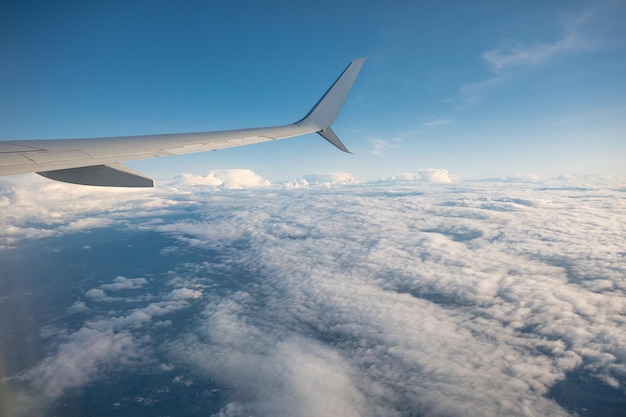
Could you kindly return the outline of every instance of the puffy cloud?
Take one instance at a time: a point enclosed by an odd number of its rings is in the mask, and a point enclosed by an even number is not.
[[[246,228],[252,251],[237,252],[236,258],[244,265],[253,264],[262,271],[260,292],[237,294],[208,310],[201,332],[172,347],[173,353],[202,368],[212,378],[222,378],[224,384],[238,387],[237,405],[248,413],[271,414],[291,413],[290,407],[276,408],[260,386],[283,377],[280,370],[255,369],[254,363],[275,363],[266,346],[315,344],[319,340],[328,341],[322,347],[340,355],[341,360],[333,363],[334,379],[346,382],[340,402],[356,413],[378,406],[379,414],[409,414],[418,409],[425,415],[567,415],[557,403],[546,398],[551,387],[575,369],[585,369],[611,385],[622,385],[626,369],[619,347],[625,344],[623,312],[626,308],[624,268],[617,263],[625,231],[619,221],[626,213],[624,202],[611,189],[620,186],[579,188],[557,182],[511,188],[511,182],[476,183],[442,188],[415,183],[421,193],[389,193],[389,186],[356,188],[352,192],[293,200],[287,195],[275,197],[249,208],[246,216],[221,218],[220,229]],[[304,350],[296,362],[316,362],[320,354]],[[194,225],[195,235],[211,247],[215,241],[204,241],[203,224]],[[292,387],[278,386],[278,394],[298,398]],[[214,229],[216,223],[207,212],[206,228]],[[290,369],[288,355],[282,352],[284,369]],[[241,380],[252,380],[252,387],[240,387]],[[588,241],[602,241],[604,245],[590,247]],[[614,195],[609,206],[603,196]],[[254,300],[263,297],[262,309]],[[397,184],[408,190],[407,183]]]
[[[178,288],[180,289],[175,289],[170,292],[169,298],[175,300],[194,299],[202,297],[202,291],[189,289],[190,288]]]
[[[113,283],[109,284],[105,284],[101,285],[101,288],[106,290],[115,291],[140,288],[148,282],[145,278],[134,278],[130,279],[122,276],[119,276],[115,278]]]
[[[154,317],[166,315],[189,307],[188,303],[182,299],[177,299],[170,301],[163,301],[150,303],[149,305],[129,311],[127,315],[117,316],[105,318],[101,318],[96,320],[86,322],[87,327],[100,330],[117,330],[125,328],[139,328],[145,324],[150,323]]]
[[[418,174],[427,181],[397,181],[321,190],[251,190],[254,198],[224,191],[217,200],[209,193],[161,195],[158,201],[178,201],[153,215],[164,221],[132,220],[134,199],[118,218],[131,228],[160,232],[179,240],[177,257],[192,249],[210,255],[210,260],[191,257],[179,263],[149,301],[140,297],[142,305],[112,304],[120,310],[93,313],[77,306],[82,314],[92,314],[82,328],[83,337],[70,332],[67,341],[123,335],[128,338],[133,353],[147,336],[169,355],[162,373],[175,366],[177,383],[206,378],[227,387],[231,394],[217,415],[419,415],[431,416],[568,415],[548,393],[571,372],[584,372],[617,388],[626,383],[626,318],[626,273],[623,244],[626,237],[626,181],[614,178],[563,178],[559,180],[459,182],[443,187],[430,181],[450,179],[446,170],[420,170]],[[46,365],[51,371],[70,346],[61,342],[57,351],[14,380],[32,388]],[[93,365],[83,377],[69,378],[76,387],[99,378],[100,365]],[[184,312],[195,324],[178,330],[175,313],[193,305],[203,307]],[[129,359],[120,351],[108,346],[100,363]],[[108,296],[103,285],[86,292],[98,300]],[[72,214],[63,213],[54,233],[73,220]],[[153,282],[136,290],[152,291]],[[127,284],[128,278],[104,285]],[[185,202],[185,219],[177,210]],[[155,316],[169,319],[154,324]],[[19,216],[7,221],[21,223]]]
[[[357,184],[358,182],[351,173],[339,172],[334,173],[316,174],[312,174],[304,176],[303,180],[310,186],[315,185],[315,186],[330,187],[340,185],[346,185]]]
[[[442,169],[429,168],[427,169],[422,169],[418,170],[419,180],[421,181],[437,183],[450,183],[451,180],[448,174],[448,170]]]
[[[307,180],[305,179],[293,179],[283,184],[283,187],[289,189],[294,189],[309,188],[309,184]]]
[[[218,170],[209,172],[206,176],[195,175],[191,174],[183,174],[177,178],[177,183],[182,186],[204,186],[213,188],[228,189],[238,189],[262,187],[271,185],[271,183],[260,176],[250,169],[229,169],[227,170]]]
[[[116,299],[112,297],[111,297],[106,294],[104,290],[98,288],[94,288],[89,290],[85,293],[85,296],[94,299],[101,301],[112,301]]]
[[[393,182],[416,181],[427,183],[450,183],[452,182],[449,176],[448,169],[425,168],[427,169],[420,169],[415,173],[405,173],[390,177],[383,178],[378,182],[385,183]]]
[[[68,308],[68,312],[71,313],[79,313],[88,311],[89,309],[84,302],[80,301],[77,301]]]
[[[154,217],[157,208],[165,208],[181,203],[161,196],[157,190],[82,186],[51,181],[35,174],[29,174],[2,178],[0,182],[0,193],[8,205],[3,212],[7,213],[0,218],[0,228],[3,232],[0,236],[0,247],[12,247],[25,240],[56,236],[66,233],[87,231],[94,228],[111,226],[119,223],[121,218],[131,217],[142,214],[147,208]],[[134,214],[128,217],[130,210]]]
[[[361,416],[370,414],[365,405],[365,399],[352,381],[350,365],[334,350],[312,339],[295,336],[288,336],[249,324],[239,313],[243,310],[236,300],[245,302],[247,294],[237,294],[234,301],[227,300],[205,310],[206,324],[200,329],[200,336],[210,342],[203,343],[193,336],[179,342],[172,343],[170,347],[173,356],[183,359],[204,374],[229,386],[239,386],[237,394],[243,403],[229,403],[221,412],[227,414],[236,404],[239,411],[244,413],[272,416],[313,416],[326,415]]]
[[[44,407],[63,395],[69,390],[82,387],[86,384],[99,379],[104,375],[103,371],[122,368],[139,362],[141,357],[141,348],[129,332],[120,332],[116,333],[110,330],[103,331],[87,328],[82,328],[67,337],[65,341],[59,345],[55,352],[45,358],[35,366],[11,378],[8,383],[21,385],[16,391],[11,412],[17,415],[38,415]]]

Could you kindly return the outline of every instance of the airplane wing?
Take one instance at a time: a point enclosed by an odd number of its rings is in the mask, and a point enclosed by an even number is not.
[[[40,140],[0,141],[0,176],[34,172],[51,179],[70,183],[99,186],[132,187],[151,187],[155,185],[152,179],[121,164],[119,162],[208,151],[253,144],[267,141],[287,138],[316,132],[344,152],[349,152],[331,128],[366,58],[360,58],[352,61],[335,82],[303,119],[292,124],[280,126],[209,132],[97,138]]]

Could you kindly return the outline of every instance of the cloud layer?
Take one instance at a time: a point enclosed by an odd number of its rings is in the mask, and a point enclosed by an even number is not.
[[[429,181],[403,181],[298,190],[275,188],[239,193],[224,189],[208,193],[162,190],[145,195],[156,209],[147,211],[144,199],[122,198],[102,204],[110,223],[85,219],[93,209],[76,210],[71,199],[40,208],[42,226],[32,226],[31,238],[73,233],[118,222],[138,231],[151,230],[180,242],[174,247],[164,239],[163,255],[191,250],[213,255],[206,259],[182,259],[173,269],[163,271],[164,288],[132,272],[84,290],[83,301],[69,300],[66,308],[86,316],[79,330],[65,330],[48,357],[10,379],[20,395],[50,402],[62,397],[71,388],[105,378],[119,364],[177,373],[178,381],[216,381],[232,393],[218,414],[224,416],[254,415],[291,416],[326,415],[395,416],[414,415],[437,416],[569,415],[559,402],[549,398],[550,390],[571,372],[582,371],[611,386],[623,389],[626,379],[626,271],[623,244],[626,238],[626,183],[621,179],[565,178],[559,180],[466,182],[439,185],[449,179],[446,170],[423,170],[418,176]],[[161,327],[177,328],[175,311],[194,310],[193,325],[162,340],[153,335]],[[6,225],[23,230],[25,214],[10,210]],[[152,357],[155,350],[168,354],[166,365]],[[28,206],[23,194],[13,191],[8,208],[18,195],[22,206]],[[142,211],[142,217],[135,217],[132,208]]]
[[[232,189],[237,189],[268,186],[270,182],[264,179],[250,169],[231,169],[225,170],[210,171],[206,176],[187,174],[183,174],[177,178],[177,183],[182,186],[204,186],[213,188]]]

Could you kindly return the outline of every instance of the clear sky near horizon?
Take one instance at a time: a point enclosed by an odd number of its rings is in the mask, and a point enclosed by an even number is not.
[[[622,1],[588,1],[512,2],[416,1],[212,2],[123,1],[107,2],[2,2],[0,12],[0,140],[92,137],[232,129],[289,123],[300,119],[326,90],[352,58],[370,56],[333,129],[355,155],[342,154],[316,135],[216,152],[128,163],[134,168],[156,177],[174,176],[183,172],[202,174],[214,169],[247,168],[272,181],[330,172],[348,172],[361,179],[388,177],[430,167],[448,169],[453,178],[482,178],[532,175],[587,174],[626,175],[626,4]]]

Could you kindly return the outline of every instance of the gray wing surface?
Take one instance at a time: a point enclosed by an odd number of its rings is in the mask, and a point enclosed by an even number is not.
[[[290,125],[234,130],[192,133],[77,139],[0,141],[0,176],[35,172],[43,176],[54,180],[85,185],[127,187],[153,187],[154,183],[152,179],[121,164],[120,162],[216,150],[287,138],[312,133],[318,133],[342,151],[349,152],[331,128],[341,109],[366,58],[360,58],[352,61],[335,82],[303,119]]]

